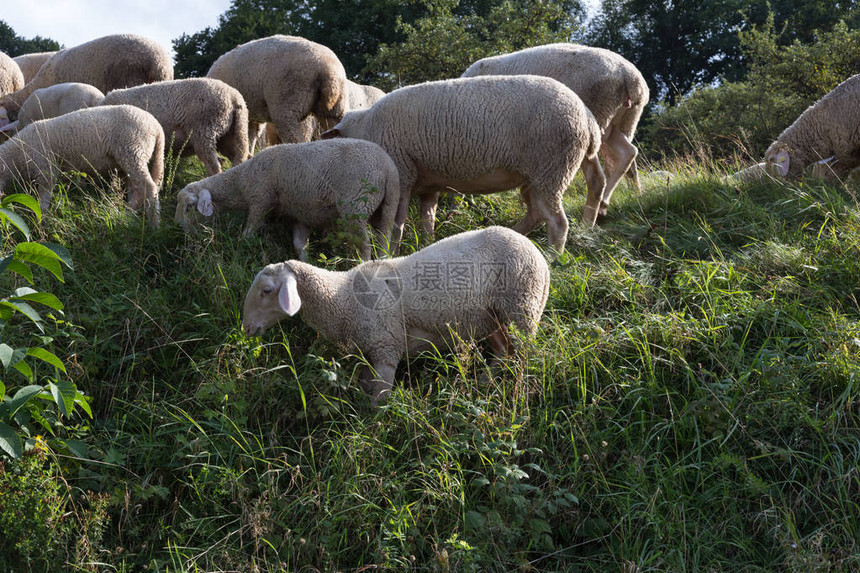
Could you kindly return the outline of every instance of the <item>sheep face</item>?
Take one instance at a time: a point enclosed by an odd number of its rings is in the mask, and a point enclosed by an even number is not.
[[[296,276],[288,266],[282,263],[269,265],[259,272],[246,295],[243,314],[243,329],[248,336],[255,336],[261,334],[267,329],[284,318],[295,315],[301,307],[301,300],[298,293]]]
[[[765,169],[772,175],[784,178],[789,176],[791,164],[791,159],[788,151],[783,145],[773,145],[767,151],[765,157]]]
[[[214,212],[214,208],[209,190],[205,189],[194,189],[189,186],[182,190],[177,197],[177,206],[175,216],[175,220],[179,225],[184,227],[193,223],[199,214],[206,217],[211,217]]]

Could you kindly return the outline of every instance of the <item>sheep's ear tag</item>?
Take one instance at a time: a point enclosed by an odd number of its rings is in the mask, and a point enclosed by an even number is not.
[[[779,175],[783,177],[787,176],[789,170],[790,160],[789,156],[787,152],[782,150],[777,153],[775,162],[777,171]]]
[[[8,113],[5,107],[0,107],[0,127],[6,126],[6,125],[10,123],[8,115]]]
[[[297,282],[295,276],[291,273],[287,273],[284,277],[278,295],[278,299],[279,305],[282,311],[289,316],[295,315],[299,310],[301,306],[301,301],[297,291]]]
[[[211,199],[211,194],[206,188],[200,191],[198,198],[197,205],[198,211],[204,216],[208,217],[212,216],[214,212],[214,208]]]

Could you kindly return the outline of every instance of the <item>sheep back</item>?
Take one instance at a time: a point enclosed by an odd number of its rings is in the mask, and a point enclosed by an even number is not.
[[[0,96],[14,92],[20,89],[24,86],[24,76],[18,64],[10,57],[4,53],[0,51]]]
[[[36,75],[43,64],[52,56],[57,52],[51,51],[49,52],[43,52],[24,54],[13,58],[20,68],[24,77],[24,84],[28,83]]]
[[[9,112],[16,113],[25,100],[37,89],[64,82],[76,82],[89,84],[106,93],[114,89],[173,79],[173,63],[166,50],[154,40],[134,34],[119,34],[105,36],[58,52],[44,63],[34,78],[21,89],[0,99],[0,106],[6,107]]]
[[[35,121],[55,117],[81,109],[98,105],[104,97],[103,93],[95,87],[88,84],[70,82],[66,82],[39,89],[33,92],[24,103],[18,113],[18,128],[20,129]]]

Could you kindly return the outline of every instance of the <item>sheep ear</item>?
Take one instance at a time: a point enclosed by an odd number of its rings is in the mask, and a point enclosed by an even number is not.
[[[18,120],[10,123],[3,124],[0,118],[0,132],[10,132],[14,133],[17,132]]]
[[[289,316],[295,315],[299,310],[301,306],[301,300],[297,291],[297,282],[295,277],[292,272],[287,272],[283,277],[283,281],[278,293],[278,299],[279,305],[282,311]]]
[[[4,106],[0,106],[0,127],[4,127],[10,123],[7,110]]]
[[[323,139],[331,139],[339,137],[343,137],[342,136],[341,130],[335,127],[322,133],[320,137]]]
[[[780,150],[777,154],[774,161],[777,173],[782,177],[786,177],[788,174],[790,162],[790,158],[788,153],[784,150]]]
[[[209,217],[213,215],[214,211],[214,207],[211,200],[211,194],[207,189],[203,189],[198,193],[197,207],[198,211],[204,216]]]

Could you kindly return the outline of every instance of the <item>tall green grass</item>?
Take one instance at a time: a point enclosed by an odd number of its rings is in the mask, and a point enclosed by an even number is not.
[[[245,291],[261,266],[293,257],[288,230],[273,224],[252,240],[240,238],[241,218],[225,215],[187,235],[171,222],[177,190],[203,175],[199,162],[169,164],[170,179],[162,196],[164,226],[153,231],[124,207],[120,191],[78,180],[60,192],[40,232],[70,249],[76,267],[64,285],[50,285],[66,306],[66,320],[79,327],[65,348],[75,384],[93,398],[94,428],[82,438],[89,446],[89,459],[58,461],[72,497],[91,490],[107,497],[108,520],[96,550],[68,566],[79,570],[234,571],[411,569],[421,571],[851,571],[860,567],[860,381],[860,215],[854,186],[813,181],[725,183],[718,172],[690,164],[671,165],[673,180],[646,180],[639,196],[623,187],[615,194],[608,219],[593,231],[577,224],[585,198],[579,181],[565,201],[572,224],[566,254],[553,264],[550,298],[537,336],[518,336],[518,356],[494,364],[473,341],[402,363],[392,400],[377,411],[353,381],[362,358],[344,354],[298,320],[284,321],[256,340],[241,333],[241,306]],[[489,224],[513,225],[525,212],[515,193],[451,199],[440,210],[437,238]],[[345,270],[357,261],[334,240],[311,238],[310,254],[317,264]],[[426,241],[409,226],[406,251]],[[545,248],[541,229],[531,237]]]

